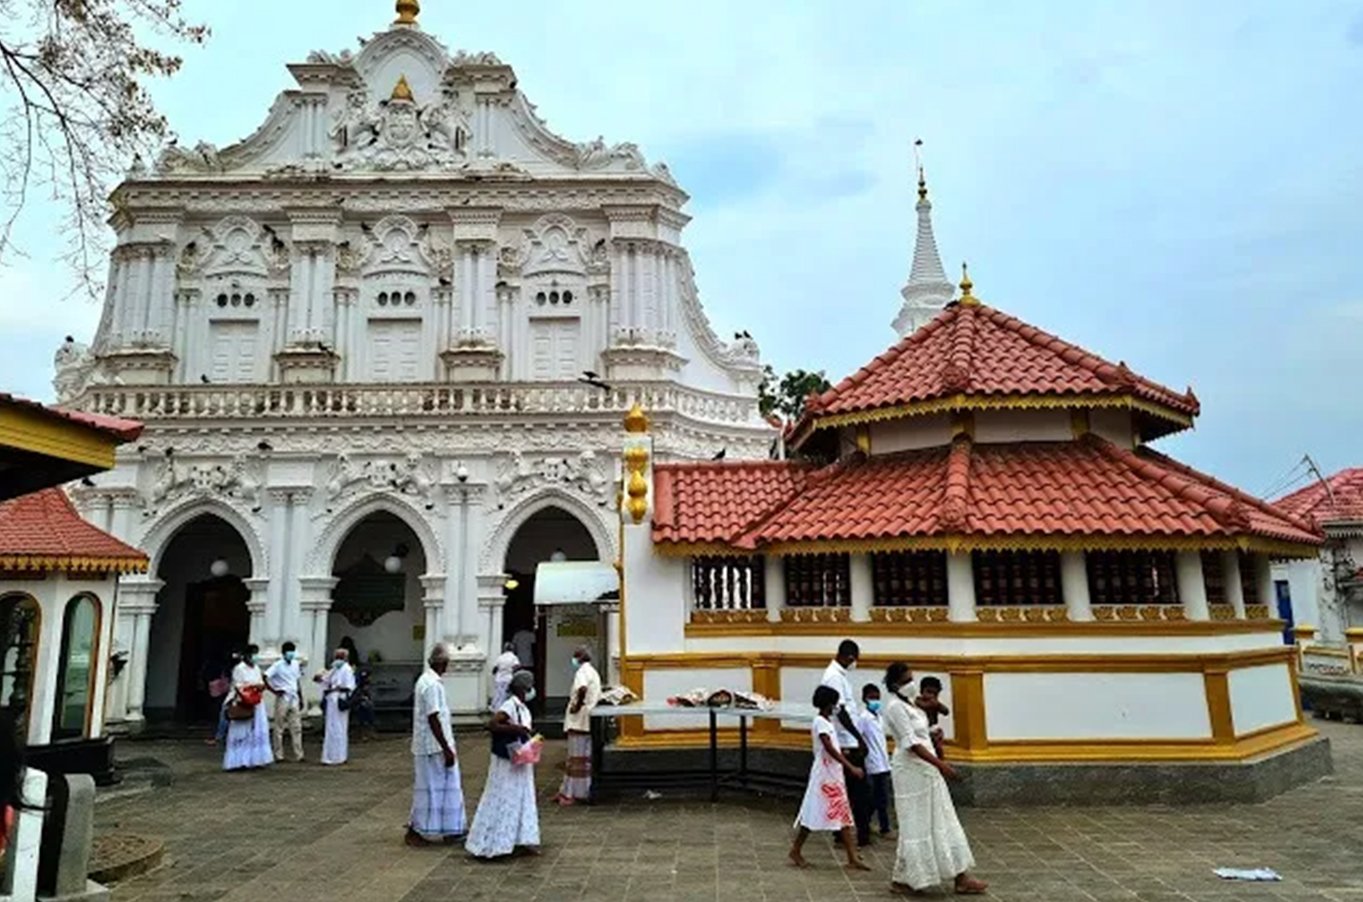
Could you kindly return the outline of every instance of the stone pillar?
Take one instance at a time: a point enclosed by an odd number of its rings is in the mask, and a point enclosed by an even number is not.
[[[457,637],[462,631],[461,614],[459,604],[462,531],[466,523],[468,491],[466,482],[446,485],[445,548],[446,557],[445,578],[445,587],[443,595],[444,615],[440,624],[440,631],[427,636],[428,643],[442,641],[451,645],[451,653],[458,644]]]
[[[783,558],[768,554],[764,559],[764,592],[769,621],[775,623],[781,621],[783,611],[786,605],[786,589]]]
[[[339,579],[329,576],[308,576],[299,578],[301,619],[301,633],[297,640],[303,660],[304,673],[318,670],[328,659],[328,615],[332,605],[332,592]],[[321,715],[320,699],[310,679],[304,679],[304,692],[307,713],[311,716]]]
[[[1246,613],[1240,564],[1239,552],[1233,549],[1221,551],[1223,578],[1227,602],[1231,605],[1236,619],[1245,619]]]
[[[1267,555],[1260,553],[1254,553],[1252,557],[1254,572],[1254,580],[1259,604],[1267,606],[1270,617],[1276,617],[1276,599],[1270,559]]]
[[[975,587],[974,583],[972,554],[969,552],[953,551],[947,553],[947,595],[949,620],[953,622],[972,622],[977,620]]]
[[[157,607],[156,597],[165,582],[155,577],[135,576],[122,578],[119,583],[119,607],[121,612],[133,618],[133,637],[128,666],[127,721],[139,725],[144,719],[143,707],[145,699],[147,666],[149,653],[149,637],[151,618]]]
[[[853,622],[870,622],[874,597],[874,591],[871,555],[864,553],[854,553],[849,555],[849,584],[851,608],[850,616]]]
[[[504,574],[482,574],[477,577],[478,587],[478,607],[484,614],[488,656],[493,657],[499,654],[505,641],[503,630],[503,615],[505,603],[504,583],[506,578]]]
[[[1176,583],[1186,619],[1196,621],[1206,621],[1210,619],[1210,614],[1200,551],[1181,551],[1176,553]]]
[[[299,641],[307,636],[300,628],[301,611],[301,597],[297,574],[303,565],[305,556],[304,549],[312,547],[311,522],[308,516],[308,503],[312,489],[304,488],[292,493],[288,504],[289,516],[287,539],[288,556],[283,574],[283,582],[275,586],[276,602],[274,641],[278,643],[290,638]]]
[[[267,637],[265,633],[267,626],[266,618],[269,605],[270,594],[268,590],[270,583],[268,578],[251,577],[242,581],[250,592],[250,596],[246,603],[250,616],[250,642],[261,649],[261,657],[270,658],[277,656],[278,637]],[[278,608],[281,602],[276,591],[274,607]]]
[[[441,641],[444,633],[442,622],[445,603],[445,588],[446,578],[444,574],[428,573],[419,577],[423,590],[424,625],[423,650],[423,658],[436,641]]]
[[[1080,551],[1067,551],[1060,554],[1060,573],[1062,596],[1066,604],[1068,620],[1078,622],[1092,621],[1094,617],[1092,610],[1086,563],[1085,553]]]

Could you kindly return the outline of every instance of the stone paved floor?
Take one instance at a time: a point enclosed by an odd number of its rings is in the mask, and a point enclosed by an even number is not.
[[[352,745],[353,763],[341,769],[288,765],[253,774],[222,774],[217,755],[199,742],[125,743],[128,756],[154,755],[172,766],[178,780],[172,787],[100,802],[97,829],[160,836],[168,848],[164,867],[114,887],[115,902],[162,900],[407,900],[607,900],[736,899],[827,900],[887,899],[894,850],[889,843],[869,850],[873,873],[848,875],[839,868],[832,844],[816,836],[806,850],[816,867],[804,873],[784,865],[794,804],[733,797],[718,804],[634,799],[604,808],[541,809],[544,855],[492,864],[472,861],[459,848],[408,849],[401,842],[410,796],[410,760],[402,740]],[[1068,902],[1072,900],[1295,900],[1363,900],[1363,725],[1319,723],[1333,743],[1337,775],[1260,805],[1139,808],[1055,808],[963,810],[964,823],[993,899]],[[468,736],[462,743],[470,812],[483,785],[486,743]],[[1228,883],[1211,876],[1213,866],[1272,866],[1286,878],[1277,884]],[[563,750],[555,746],[540,767],[540,782],[550,791]]]

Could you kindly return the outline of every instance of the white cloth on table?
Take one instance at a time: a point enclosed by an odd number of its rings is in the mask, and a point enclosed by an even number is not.
[[[520,660],[513,650],[503,651],[494,662],[492,671],[493,677],[494,692],[490,707],[494,711],[498,710],[508,697],[510,681],[516,670],[520,668]]]
[[[841,701],[841,706],[855,723],[860,710],[856,695],[853,691],[848,671],[835,659],[826,668],[820,684],[838,691]],[[855,736],[848,732],[839,720],[836,709],[833,716],[833,721],[839,747],[843,749],[856,749],[859,744]]]
[[[413,756],[415,768],[415,781],[409,825],[413,831],[427,839],[435,840],[450,836],[462,836],[465,832],[465,811],[460,768],[458,760],[450,767],[446,768],[443,753]]]
[[[518,847],[534,847],[541,843],[534,780],[534,768],[532,764],[517,765],[493,753],[484,790],[475,813],[465,844],[465,850],[476,857],[491,858],[509,855]],[[506,714],[512,722],[528,728],[532,726],[530,711],[513,695],[498,711]]]
[[[353,669],[347,662],[327,672],[322,684],[324,692],[323,703],[325,714],[325,732],[321,763],[327,765],[346,763],[348,756],[348,730],[350,713],[349,709],[341,711],[339,701],[357,688]]]
[[[834,723],[819,714],[812,724],[813,758],[806,790],[795,825],[813,831],[839,831],[854,824],[842,766],[824,747],[821,737],[826,735],[831,738],[836,736]]]
[[[867,751],[865,765],[865,770],[868,775],[887,773],[891,770],[883,723],[879,714],[863,709],[857,717],[856,725],[864,740]]]
[[[223,770],[230,770],[268,766],[274,759],[271,743],[270,729],[264,701],[254,706],[253,714],[250,719],[229,721],[227,738],[224,755]],[[243,689],[249,686],[264,687],[264,678],[258,666],[241,662],[234,667],[232,674],[232,691],[227,698],[236,701]]]
[[[890,762],[898,826],[897,854],[892,878],[894,882],[919,890],[934,887],[951,880],[975,866],[973,856],[956,814],[945,779],[935,767],[917,756],[911,749],[916,745],[931,751],[933,747],[927,714],[897,696],[891,696],[885,710],[885,724],[897,747]]]
[[[599,674],[590,662],[582,662],[577,668],[569,693],[569,702],[564,719],[564,731],[591,733],[591,711],[600,701],[602,690],[602,682]],[[572,705],[577,700],[578,691],[585,689],[584,702],[576,712],[572,712]]]
[[[265,680],[268,686],[286,699],[296,702],[301,701],[301,686],[302,674],[300,665],[296,662],[287,662],[282,657],[271,665],[265,673]]]
[[[423,756],[443,753],[442,747],[432,731],[429,722],[430,714],[437,714],[447,742],[454,748],[451,714],[447,703],[444,685],[441,676],[427,666],[415,684],[413,706],[413,733],[411,747],[412,755]]]

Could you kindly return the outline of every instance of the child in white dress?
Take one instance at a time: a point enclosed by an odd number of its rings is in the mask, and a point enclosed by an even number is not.
[[[812,831],[834,831],[839,833],[846,852],[848,869],[870,870],[859,857],[854,836],[854,823],[843,771],[844,766],[857,777],[862,772],[847,761],[835,740],[835,730],[832,720],[833,712],[841,702],[840,694],[830,687],[821,686],[814,692],[813,703],[818,712],[812,728],[813,750],[814,756],[806,791],[796,822],[797,833],[788,856],[792,863],[801,869],[809,866],[802,854],[802,847]]]

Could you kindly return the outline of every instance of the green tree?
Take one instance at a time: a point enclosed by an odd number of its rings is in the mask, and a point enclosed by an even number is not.
[[[788,419],[798,419],[810,394],[826,392],[831,386],[823,370],[815,372],[798,369],[787,372],[778,378],[772,367],[768,364],[764,369],[764,375],[758,389],[760,409],[764,416],[776,414]]]
[[[58,252],[88,292],[97,293],[103,270],[109,188],[139,154],[149,159],[170,133],[146,86],[151,79],[175,74],[183,59],[152,45],[152,38],[172,44],[200,44],[208,37],[207,28],[184,20],[181,0],[0,0],[0,211],[0,264],[20,250],[12,245],[12,231],[29,198],[56,204],[65,217],[66,246]]]

